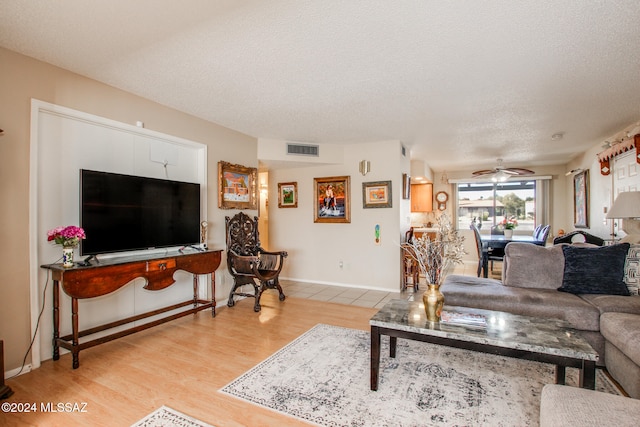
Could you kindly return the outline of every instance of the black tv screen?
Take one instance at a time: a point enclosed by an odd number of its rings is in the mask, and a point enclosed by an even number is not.
[[[86,239],[81,241],[80,250],[81,255],[93,255],[106,253],[198,244],[200,239],[200,184],[142,177],[87,170],[80,170],[80,223],[86,234]]]

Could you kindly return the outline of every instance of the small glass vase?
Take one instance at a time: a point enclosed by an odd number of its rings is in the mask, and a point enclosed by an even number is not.
[[[430,322],[439,322],[441,318],[441,315],[444,303],[444,296],[439,289],[439,285],[428,283],[428,290],[424,292],[422,299],[423,299],[424,306],[427,319]]]
[[[75,247],[71,246],[63,246],[62,264],[64,268],[69,268],[74,266],[74,253]]]

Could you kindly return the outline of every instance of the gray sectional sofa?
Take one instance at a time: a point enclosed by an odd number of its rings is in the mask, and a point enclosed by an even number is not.
[[[605,367],[631,397],[640,398],[640,299],[635,282],[638,278],[638,257],[640,253],[640,245],[619,245],[596,247],[587,244],[559,245],[544,247],[523,243],[509,243],[505,249],[502,280],[456,275],[451,275],[446,278],[441,290],[445,297],[445,304],[501,311],[528,316],[557,318],[566,320],[570,325],[581,332],[585,338],[600,355],[598,364]]]

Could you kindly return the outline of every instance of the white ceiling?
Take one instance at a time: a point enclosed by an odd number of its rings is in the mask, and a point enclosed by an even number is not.
[[[506,167],[562,164],[640,119],[640,0],[441,1],[437,0],[268,0],[0,0],[0,45],[255,137],[317,143],[351,143],[398,139],[411,149],[413,158],[423,158],[436,170],[454,170],[494,166],[498,157],[503,158]],[[551,134],[564,132],[562,141],[552,141]]]

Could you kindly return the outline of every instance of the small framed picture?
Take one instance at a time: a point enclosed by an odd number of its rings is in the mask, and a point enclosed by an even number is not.
[[[278,183],[278,208],[297,208],[298,202],[297,182],[289,182],[287,183]]]
[[[339,176],[333,177],[314,178],[314,192],[315,196],[314,222],[319,223],[350,223],[350,176]]]
[[[362,184],[363,194],[363,208],[392,208],[392,181],[378,181],[376,182],[366,182]]]
[[[256,179],[257,173],[257,168],[252,168],[221,161],[218,164],[218,181],[219,185],[218,204],[220,209],[257,209]]]

